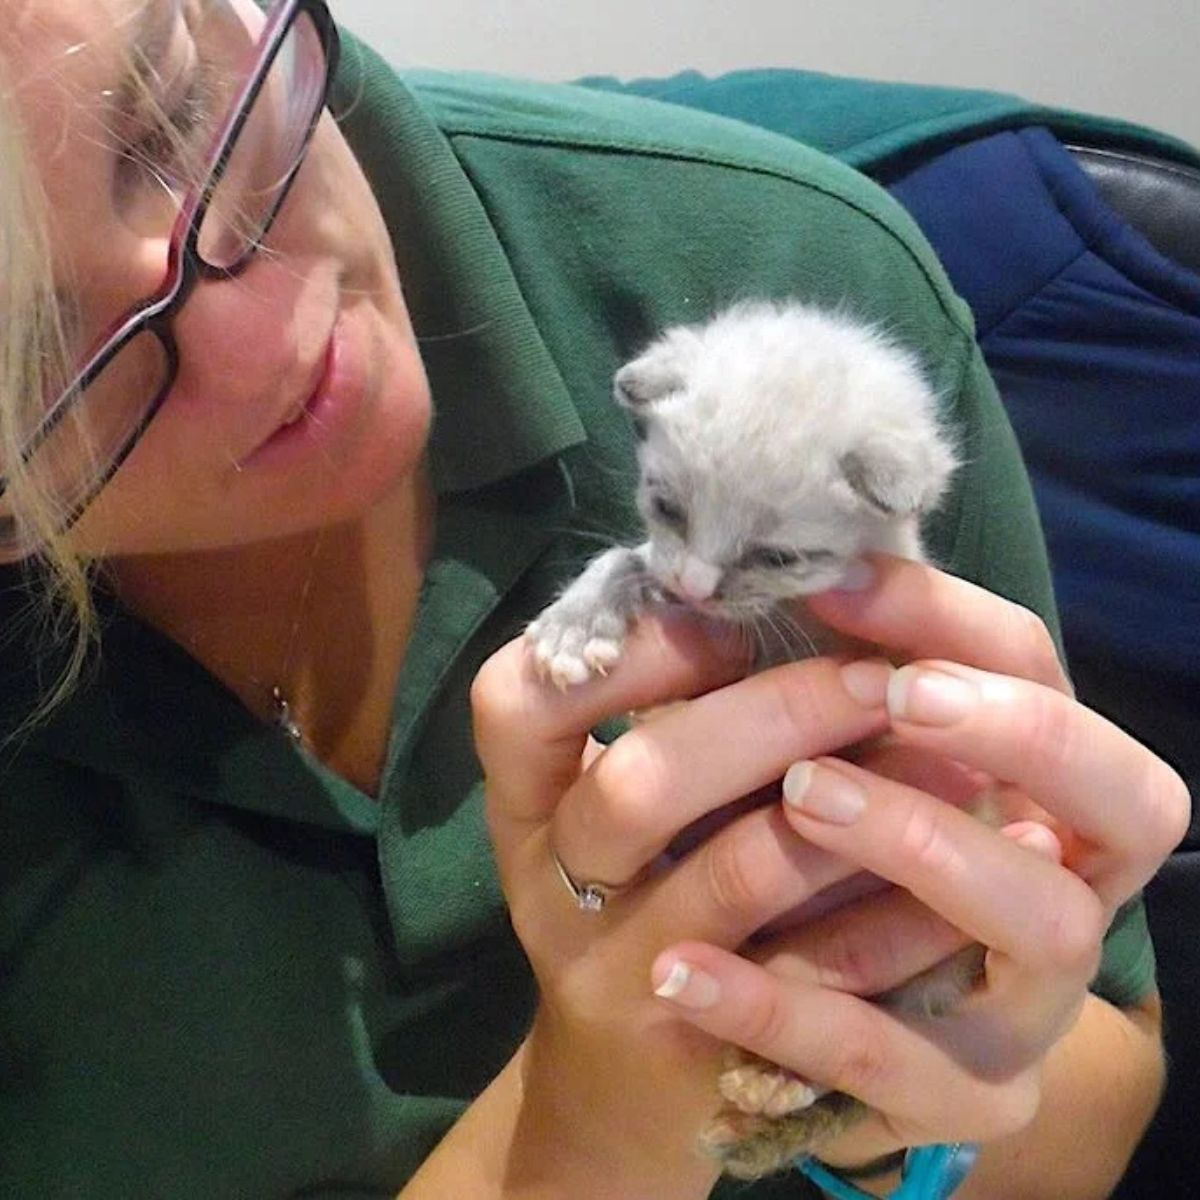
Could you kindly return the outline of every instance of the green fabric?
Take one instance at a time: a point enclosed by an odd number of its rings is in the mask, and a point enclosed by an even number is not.
[[[1007,422],[971,337],[969,317],[905,213],[850,168],[769,132],[644,100],[473,77],[415,75],[404,88],[379,60],[350,49],[345,128],[370,172],[386,214],[431,377],[437,411],[433,455],[441,500],[436,548],[395,700],[392,737],[379,802],[362,795],[252,716],[179,648],[110,604],[101,655],[87,684],[46,728],[5,748],[0,782],[0,1194],[34,1198],[390,1197],[513,1051],[529,1021],[534,989],[506,919],[484,828],[465,697],[473,672],[606,537],[633,528],[631,430],[608,396],[613,369],[666,323],[701,317],[738,296],[800,296],[884,320],[919,353],[965,438],[967,466],[930,539],[945,565],[1055,619],[1031,494]],[[45,671],[31,650],[18,571],[0,575],[0,731],[28,712]],[[1152,984],[1148,943],[1135,913],[1111,948],[1097,990],[1120,1004]],[[798,1178],[733,1191],[762,1198],[802,1193]]]
[[[776,68],[739,70],[711,78],[690,70],[665,79],[641,79],[623,82],[611,77],[589,77],[579,83],[606,92],[644,96],[737,119],[794,138],[837,157],[876,178],[890,177],[953,145],[1005,129],[1042,125],[1067,142],[1079,139],[1088,144],[1155,155],[1200,167],[1200,152],[1182,140],[1124,120],[1034,104],[1014,95],[984,90],[915,85],[833,76],[818,72]]]

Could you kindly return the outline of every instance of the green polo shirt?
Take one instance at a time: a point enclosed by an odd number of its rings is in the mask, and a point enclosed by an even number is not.
[[[343,96],[354,98],[346,125],[387,215],[438,408],[431,452],[440,499],[437,542],[395,697],[390,745],[379,799],[367,798],[253,716],[179,647],[107,603],[102,650],[85,684],[45,727],[5,748],[0,764],[0,1196],[238,1200],[392,1196],[514,1050],[529,1021],[535,994],[494,878],[467,718],[467,686],[482,659],[521,627],[603,537],[626,537],[633,528],[631,431],[608,397],[613,369],[665,324],[700,318],[740,296],[799,296],[881,319],[918,351],[963,436],[967,467],[930,536],[940,561],[1054,620],[1047,570],[1029,489],[1009,429],[972,340],[969,316],[906,215],[850,168],[769,132],[646,100],[482,78],[418,75],[403,87],[383,65],[351,47]],[[0,730],[30,711],[49,654],[23,620],[22,577],[12,569],[0,578]],[[1112,935],[1097,990],[1119,1004],[1151,987],[1152,962],[1139,909],[1132,907]],[[736,1190],[756,1197],[805,1195],[798,1177]]]

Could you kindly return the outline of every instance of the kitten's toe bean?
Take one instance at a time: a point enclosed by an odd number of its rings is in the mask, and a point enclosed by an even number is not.
[[[753,1114],[761,1112],[768,1096],[774,1086],[768,1075],[756,1066],[746,1064],[723,1072],[718,1081],[718,1089],[723,1099],[737,1108],[742,1113]]]
[[[808,1108],[817,1100],[820,1093],[812,1085],[797,1077],[781,1080],[775,1092],[768,1100],[763,1110],[764,1115],[771,1118],[778,1118]]]
[[[559,689],[587,678],[587,672],[581,661],[580,654],[583,639],[579,631],[554,619],[552,613],[544,615],[527,627],[526,636],[531,646],[534,664],[539,677],[544,680],[548,677]]]
[[[745,1118],[724,1112],[713,1119],[702,1133],[700,1141],[703,1148],[709,1153],[721,1158],[732,1149],[742,1143],[750,1134]]]
[[[550,677],[555,686],[564,691],[569,687],[586,683],[591,675],[590,667],[575,653],[558,653],[550,660],[549,671]]]
[[[759,1114],[774,1118],[808,1107],[816,1100],[817,1094],[811,1085],[790,1072],[772,1065],[745,1063],[723,1073],[718,1080],[718,1089],[724,1099],[746,1114]]]
[[[534,666],[539,678],[544,681],[550,676],[554,655],[553,644],[546,641],[539,641],[534,643],[532,648]]]
[[[583,657],[584,661],[591,670],[602,675],[606,675],[611,667],[619,660],[621,653],[621,645],[619,641],[608,637],[592,637],[584,647]]]

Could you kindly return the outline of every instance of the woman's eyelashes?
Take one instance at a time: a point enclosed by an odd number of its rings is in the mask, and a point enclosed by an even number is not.
[[[170,190],[177,191],[195,181],[189,177],[199,168],[199,157],[207,147],[213,118],[208,107],[209,93],[198,75],[182,99],[169,111],[154,115],[147,123],[146,132],[129,146],[125,158],[137,171],[147,173]]]
[[[123,191],[150,182],[177,195],[198,181],[204,155],[210,148],[217,116],[217,91],[214,67],[198,56],[193,62],[186,83],[181,87],[171,87],[165,97],[158,99],[149,80],[139,83],[136,109],[127,117],[118,155],[118,188]]]

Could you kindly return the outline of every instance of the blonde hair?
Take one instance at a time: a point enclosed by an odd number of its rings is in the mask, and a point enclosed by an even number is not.
[[[101,565],[79,556],[64,529],[75,512],[20,460],[25,431],[35,426],[47,395],[57,395],[69,381],[81,346],[76,345],[74,311],[56,290],[49,227],[50,200],[40,182],[16,104],[0,78],[0,475],[6,482],[4,502],[17,522],[21,544],[29,550],[26,562],[35,639],[62,664],[59,673],[15,733],[19,734],[45,719],[77,686],[99,638],[99,624],[91,587]],[[122,54],[127,75],[137,93],[143,120],[171,142],[187,176],[199,183],[202,151],[176,130],[150,85],[158,67],[135,52]],[[99,479],[103,463],[96,458],[82,405],[71,413],[73,447],[91,459],[92,479]],[[224,80],[213,70],[203,78],[205,86],[220,95]],[[154,164],[131,155],[130,160],[154,176]],[[343,105],[342,119],[356,106],[360,95]],[[11,630],[0,630],[0,639],[13,635]],[[239,218],[240,214],[224,213],[226,220]],[[260,244],[259,254],[271,253]]]
[[[30,600],[26,613],[37,650],[48,651],[59,668],[57,676],[14,733],[20,735],[48,717],[76,689],[99,637],[99,624],[91,588],[99,565],[78,555],[65,531],[75,511],[21,461],[22,442],[41,414],[46,396],[57,395],[69,383],[78,353],[74,313],[56,289],[47,215],[51,205],[35,169],[25,130],[11,93],[0,85],[0,475],[6,482],[4,501],[16,521],[19,543],[28,552],[24,563]],[[149,84],[158,67],[135,53],[121,55],[127,76],[136,90],[147,124],[169,139],[182,159],[192,151],[172,125]],[[97,459],[83,406],[77,406],[65,420],[71,424],[73,450],[86,456],[92,479],[98,479],[104,464]],[[200,162],[190,162],[189,170],[199,175]],[[153,166],[134,158],[133,162],[149,171]]]
[[[26,565],[35,585],[31,614],[37,619],[38,633],[56,651],[66,650],[64,666],[20,729],[34,725],[65,699],[77,685],[98,630],[91,592],[89,565],[75,553],[64,534],[61,504],[21,461],[22,431],[29,429],[28,415],[38,410],[55,381],[66,379],[71,366],[62,310],[56,295],[47,223],[48,201],[32,163],[25,132],[11,96],[0,88],[0,471],[7,483],[5,498],[22,532],[22,540],[37,547]]]

